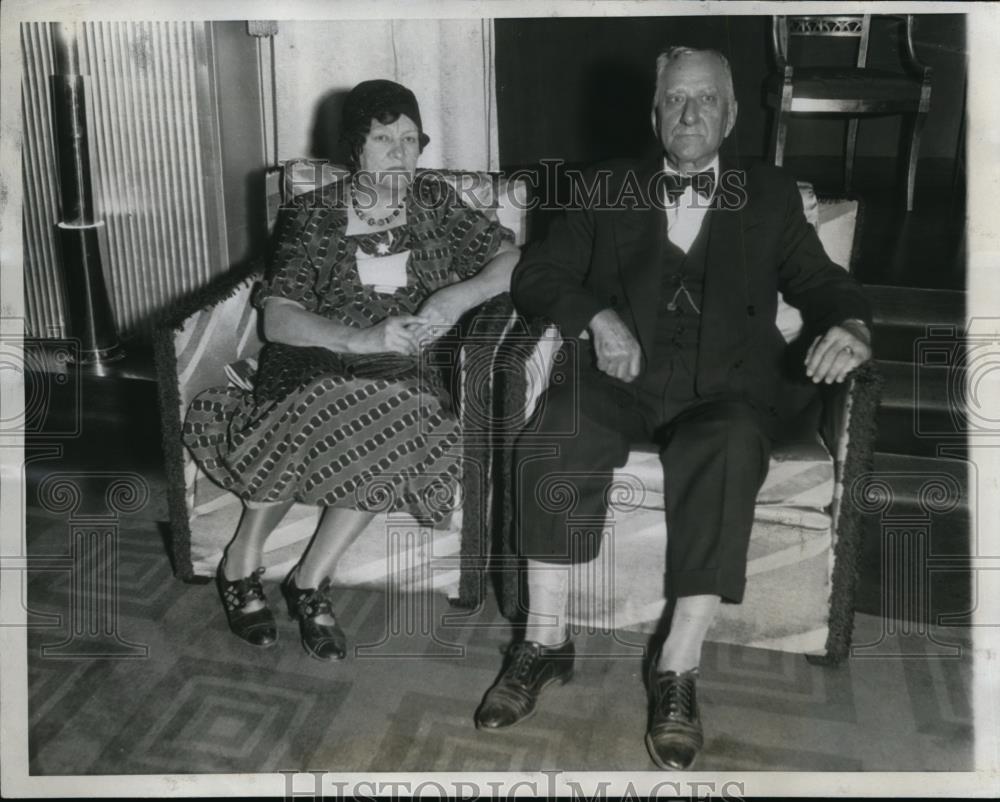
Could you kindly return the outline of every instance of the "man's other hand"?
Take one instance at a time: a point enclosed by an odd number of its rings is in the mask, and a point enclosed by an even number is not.
[[[823,336],[817,336],[811,345],[805,357],[806,374],[815,383],[842,382],[852,370],[865,362],[871,357],[870,334],[865,324],[859,320],[849,320],[831,327]]]
[[[606,309],[599,312],[591,319],[589,327],[594,344],[598,369],[610,376],[626,382],[632,382],[640,373],[641,350],[638,341],[616,312],[610,309]]]

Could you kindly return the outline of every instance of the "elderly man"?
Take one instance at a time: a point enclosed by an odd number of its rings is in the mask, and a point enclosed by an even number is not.
[[[512,279],[513,302],[524,315],[551,318],[583,358],[562,382],[549,388],[540,404],[533,441],[551,436],[553,456],[524,463],[519,484],[518,549],[527,562],[529,605],[525,638],[509,647],[502,672],[476,712],[476,726],[487,730],[510,726],[530,715],[544,686],[571,678],[575,651],[567,632],[567,565],[595,559],[601,544],[573,527],[563,506],[553,505],[537,489],[555,473],[573,483],[578,500],[573,515],[594,520],[607,514],[607,492],[614,468],[624,465],[632,442],[653,441],[660,445],[665,481],[669,631],[660,653],[649,662],[650,715],[646,743],[654,762],[663,769],[688,769],[704,742],[695,692],[702,645],[721,601],[738,604],[743,598],[747,552],[756,496],[767,472],[771,441],[782,421],[784,340],[774,324],[778,292],[799,309],[816,336],[805,356],[805,373],[815,384],[839,382],[870,356],[870,309],[857,283],[827,257],[812,226],[806,221],[795,181],[776,167],[759,166],[743,171],[719,159],[719,146],[733,129],[737,108],[729,64],[721,53],[672,46],[658,56],[652,123],[664,152],[649,162],[615,162],[594,173],[586,208],[572,208],[519,264]],[[573,426],[582,436],[565,435]]]

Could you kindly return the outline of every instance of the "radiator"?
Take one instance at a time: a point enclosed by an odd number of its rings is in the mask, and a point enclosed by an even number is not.
[[[117,329],[124,334],[148,331],[152,316],[175,299],[204,284],[228,266],[221,170],[221,152],[210,22],[172,22],[85,22],[78,25],[81,68],[87,75],[88,133],[97,217],[105,222],[102,250],[105,278]],[[23,223],[25,266],[26,337],[63,337],[68,335],[55,229],[59,217],[56,164],[51,123],[49,76],[54,72],[49,23],[23,23],[21,29],[23,65],[22,106],[24,117],[22,162],[24,194]]]

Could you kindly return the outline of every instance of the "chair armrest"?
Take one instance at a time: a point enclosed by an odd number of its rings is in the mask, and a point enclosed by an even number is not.
[[[828,443],[836,461],[836,485],[833,505],[834,561],[831,582],[829,629],[825,656],[808,656],[810,662],[830,665],[838,663],[848,656],[853,629],[855,592],[858,578],[862,535],[860,510],[857,499],[859,481],[872,470],[873,456],[877,431],[877,412],[881,396],[882,377],[875,363],[870,361],[855,370],[848,382],[846,394],[841,387],[832,396],[829,413],[824,409],[823,432],[830,432]]]

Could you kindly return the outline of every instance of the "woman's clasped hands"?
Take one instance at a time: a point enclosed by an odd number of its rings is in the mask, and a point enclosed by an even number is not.
[[[412,315],[401,315],[389,317],[367,328],[359,330],[353,335],[351,342],[353,352],[359,354],[398,353],[408,355],[417,355],[426,343],[425,331],[431,322],[424,317]]]
[[[460,286],[452,285],[441,289],[429,296],[416,315],[405,315],[391,316],[372,326],[358,331],[353,338],[353,350],[360,354],[384,353],[389,352],[416,356],[424,348],[432,344],[452,328],[470,307]]]

